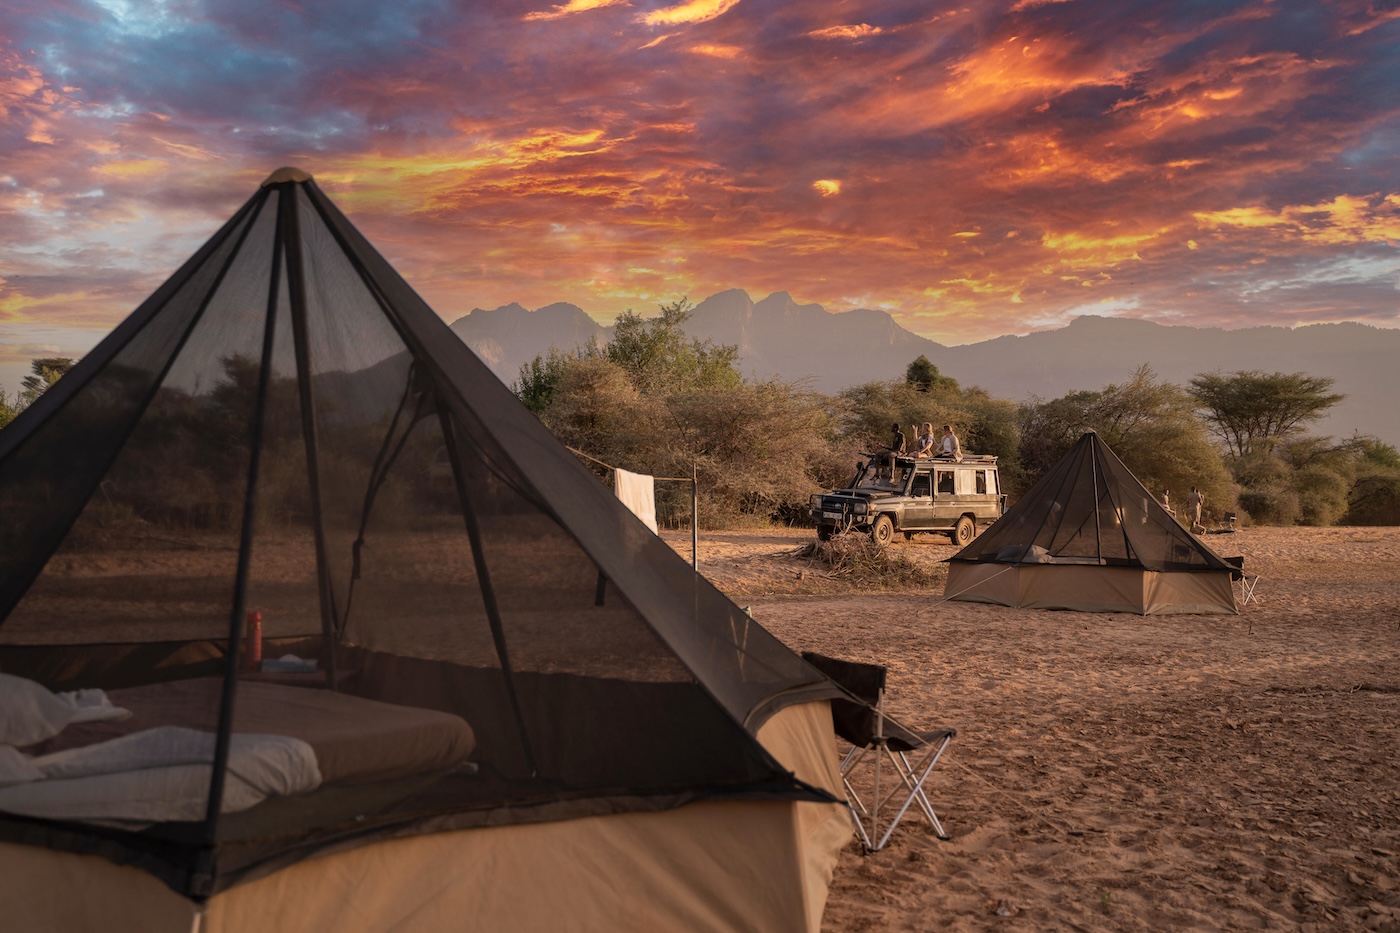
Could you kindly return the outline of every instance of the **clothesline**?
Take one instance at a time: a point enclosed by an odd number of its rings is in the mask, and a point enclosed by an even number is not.
[[[698,573],[698,469],[689,477],[651,477],[651,481],[670,481],[687,482],[691,484],[691,493],[692,517],[691,526],[692,548],[692,568]],[[565,445],[568,450],[574,454],[614,472],[615,475],[631,473],[575,448]],[[654,514],[649,514],[648,519],[652,526],[652,530],[656,530]],[[650,500],[652,493],[648,492],[646,497]],[[654,506],[647,511],[654,512]]]
[[[603,467],[612,470],[622,469],[565,444],[567,450]],[[695,477],[666,477],[654,476],[652,479],[660,481],[677,481],[692,482]]]

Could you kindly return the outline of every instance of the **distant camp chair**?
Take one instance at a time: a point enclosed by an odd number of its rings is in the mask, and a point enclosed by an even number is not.
[[[1244,556],[1222,558],[1225,562],[1233,567],[1231,575],[1233,580],[1239,591],[1239,600],[1242,607],[1253,601],[1257,601],[1255,590],[1261,575],[1245,573],[1244,564]]]
[[[804,651],[803,658],[852,695],[850,699],[835,699],[831,704],[836,734],[853,746],[844,754],[840,770],[856,832],[867,852],[879,851],[887,844],[895,828],[912,805],[917,804],[940,839],[949,839],[925,792],[925,782],[957,731],[951,728],[919,733],[906,728],[883,713],[887,670],[883,666],[835,659]],[[873,789],[868,798],[861,795],[850,782],[864,762],[873,773]],[[884,785],[886,759],[893,768],[888,790]]]

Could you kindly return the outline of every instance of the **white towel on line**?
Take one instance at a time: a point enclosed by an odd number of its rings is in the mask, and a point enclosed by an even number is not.
[[[615,469],[615,488],[618,498],[636,515],[642,520],[653,533],[658,532],[655,508],[655,488],[653,475],[634,473],[620,469]]]

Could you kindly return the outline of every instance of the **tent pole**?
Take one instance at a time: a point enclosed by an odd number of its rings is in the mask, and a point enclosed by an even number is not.
[[[1093,483],[1093,489],[1096,542],[1096,556],[1101,566],[1103,562],[1102,531],[1099,516],[1100,511],[1098,477],[1099,473],[1098,464],[1098,451],[1096,446],[1091,445],[1091,471]]]
[[[698,573],[698,465],[693,460],[691,481],[692,489],[692,566],[694,571]]]
[[[282,194],[279,203],[279,231],[285,230],[288,286],[299,394],[310,491],[322,631],[325,647],[324,653],[327,686],[334,691],[336,684],[337,613],[327,557],[319,471],[316,414],[313,395],[303,258],[296,204],[296,193],[301,189],[295,182],[276,185]]]
[[[483,603],[504,677],[507,692],[516,721],[531,777],[537,776],[538,768],[523,713],[515,687],[513,674],[498,605],[482,548],[482,539],[475,511],[470,501],[451,420],[434,393],[435,402],[439,402],[438,415],[453,471],[454,481],[469,538]],[[600,574],[598,594],[599,599],[606,581]]]
[[[281,263],[283,231],[279,223],[274,229],[273,252],[266,307],[260,367],[249,438],[249,459],[228,636],[228,643],[209,793],[204,821],[205,845],[211,847],[216,844],[217,828],[222,802],[236,696],[237,673],[240,665],[242,624],[251,556],[253,528],[256,510],[260,458],[270,386]],[[212,849],[207,848],[200,854],[200,866],[191,886],[208,885],[212,880],[214,870]]]

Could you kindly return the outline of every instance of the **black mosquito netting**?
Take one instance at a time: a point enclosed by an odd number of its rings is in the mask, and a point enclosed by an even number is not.
[[[1179,524],[1144,487],[1095,432],[1087,432],[1012,508],[950,560],[1007,563],[1053,562],[1138,567],[1151,571],[1228,571],[1232,568]]]
[[[95,687],[128,718],[76,718],[22,752],[48,762],[112,742],[144,770],[145,780],[117,793],[125,807],[103,813],[117,766],[66,765],[18,790],[0,787],[0,839],[102,855],[152,871],[177,890],[199,898],[329,847],[418,832],[669,807],[704,798],[831,800],[786,772],[753,737],[759,725],[783,704],[839,694],[829,682],[750,619],[642,525],[530,415],[301,172],[281,169],[151,298],[0,435],[0,672],[78,707]],[[250,656],[250,614],[261,617],[261,664]],[[86,781],[76,803],[57,798]]]

